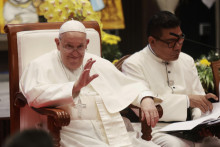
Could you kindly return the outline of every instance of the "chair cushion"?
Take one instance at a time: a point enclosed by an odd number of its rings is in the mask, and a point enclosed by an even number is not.
[[[32,60],[43,54],[51,51],[52,50],[57,49],[56,47],[55,38],[59,36],[58,35],[59,30],[57,29],[53,29],[49,30],[42,30],[26,31],[18,32],[17,35],[18,55],[19,75],[19,79],[26,65]],[[87,37],[90,41],[88,45],[87,52],[95,54],[99,56],[101,56],[101,52],[100,39],[99,33],[94,29],[90,28],[86,28]]]

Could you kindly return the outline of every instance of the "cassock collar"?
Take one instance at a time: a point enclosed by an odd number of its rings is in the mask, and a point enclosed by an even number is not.
[[[169,64],[171,63],[166,61],[165,61],[158,57],[153,50],[150,45],[149,43],[145,49],[147,53],[148,54],[157,61],[168,65]]]

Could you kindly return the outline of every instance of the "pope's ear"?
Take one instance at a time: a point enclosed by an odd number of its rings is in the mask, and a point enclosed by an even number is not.
[[[57,38],[55,38],[55,42],[58,47],[59,44],[59,39]]]
[[[87,45],[89,44],[90,40],[88,39],[86,39]]]
[[[59,49],[60,40],[57,38],[55,38],[55,41],[58,51]]]

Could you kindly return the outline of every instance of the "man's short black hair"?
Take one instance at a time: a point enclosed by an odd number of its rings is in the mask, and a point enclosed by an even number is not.
[[[153,16],[150,20],[147,27],[147,37],[152,36],[161,37],[162,33],[162,29],[166,29],[173,28],[180,26],[180,20],[175,16],[176,15],[168,11],[161,11],[159,12],[154,15]]]

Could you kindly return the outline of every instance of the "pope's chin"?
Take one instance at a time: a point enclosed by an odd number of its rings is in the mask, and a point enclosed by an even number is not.
[[[69,63],[68,68],[70,70],[74,70],[78,69],[81,65],[80,63],[71,63],[73,64]]]
[[[74,70],[80,67],[82,63],[82,59],[80,58],[81,59],[77,58],[79,59],[73,59],[69,60],[68,65],[68,66],[70,70]]]

